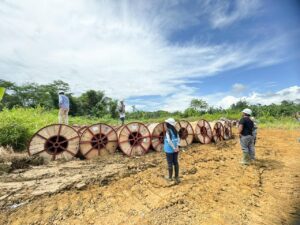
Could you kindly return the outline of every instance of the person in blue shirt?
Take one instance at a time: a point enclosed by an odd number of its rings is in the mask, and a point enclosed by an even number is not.
[[[58,118],[59,116],[59,123],[62,124],[67,124],[68,126],[68,121],[69,105],[69,99],[65,94],[64,96],[64,91],[59,91],[59,113]]]
[[[168,165],[168,176],[166,176],[167,181],[172,181],[173,179],[173,167],[174,165],[175,175],[175,180],[178,184],[180,182],[179,175],[179,167],[178,158],[179,146],[180,140],[179,135],[175,127],[176,121],[172,118],[170,118],[165,121],[166,125],[167,128],[166,133],[164,140],[164,151],[166,154],[167,161]]]

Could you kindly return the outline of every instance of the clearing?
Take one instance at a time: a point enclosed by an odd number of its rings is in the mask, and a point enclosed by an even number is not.
[[[300,224],[300,144],[298,140],[300,132],[296,130],[260,129],[256,148],[258,161],[254,164],[247,167],[239,165],[241,151],[237,138],[217,144],[202,145],[198,144],[193,144],[180,153],[180,170],[182,182],[178,185],[165,181],[163,177],[166,172],[166,163],[164,154],[152,152],[143,157],[137,158],[130,158],[123,156],[119,153],[105,158],[84,161],[76,160],[68,162],[53,162],[49,164],[24,170],[17,170],[12,173],[0,176],[0,224],[99,224],[196,224],[271,224]]]

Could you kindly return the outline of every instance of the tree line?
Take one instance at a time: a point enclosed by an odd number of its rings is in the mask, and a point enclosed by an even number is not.
[[[60,80],[53,81],[52,83],[42,85],[34,83],[28,83],[20,85],[9,81],[0,80],[0,87],[6,87],[6,92],[0,105],[0,110],[4,108],[4,107],[10,109],[14,107],[36,107],[41,106],[49,110],[58,108],[58,91],[63,90],[70,99],[70,114],[74,116],[87,116],[100,117],[117,118],[118,116],[117,108],[118,104],[118,100],[106,96],[104,92],[99,90],[89,90],[83,93],[79,96],[75,96],[71,92],[69,84]],[[250,104],[243,100],[231,105],[229,109],[225,109],[218,107],[209,106],[208,103],[201,99],[193,99],[190,103],[189,107],[183,111],[170,112],[161,110],[151,112],[138,110],[134,105],[131,111],[126,113],[128,119],[147,119],[165,117],[171,116],[183,118],[200,116],[204,114],[219,114],[227,115],[238,114],[243,108],[250,108],[254,111],[254,116],[263,117],[289,117],[294,116],[296,112],[300,111],[300,103],[285,100],[278,104],[263,105],[259,104]]]
[[[29,83],[21,85],[18,85],[10,81],[0,80],[0,87],[6,88],[6,92],[1,103],[0,108],[1,109],[5,107],[9,109],[16,107],[32,107],[34,108],[38,106],[44,107],[44,108],[49,110],[58,108],[58,93],[60,90],[64,91],[69,98],[70,102],[70,114],[74,116],[88,116],[103,117],[107,115],[111,116],[112,118],[116,118],[118,116],[117,111],[117,107],[118,101],[114,99],[107,97],[103,91],[89,90],[83,93],[78,97],[74,96],[71,92],[69,84],[60,80],[53,81],[53,82],[48,84],[42,85],[34,83]]]

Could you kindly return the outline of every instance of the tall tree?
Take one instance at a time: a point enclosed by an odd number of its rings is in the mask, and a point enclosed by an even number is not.
[[[199,112],[207,110],[208,106],[208,103],[205,101],[201,99],[192,99],[190,105],[190,107],[194,110]]]

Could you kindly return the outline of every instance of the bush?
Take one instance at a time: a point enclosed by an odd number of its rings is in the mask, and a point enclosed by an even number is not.
[[[0,127],[0,146],[11,146],[14,150],[19,151],[26,149],[27,141],[29,140],[30,136],[29,130],[25,127],[17,122],[12,122]]]

